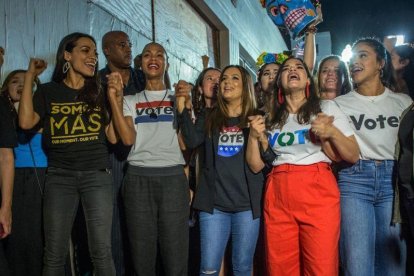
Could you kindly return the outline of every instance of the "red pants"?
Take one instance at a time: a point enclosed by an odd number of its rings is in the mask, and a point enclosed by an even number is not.
[[[265,238],[266,256],[268,273],[270,276],[323,275],[338,276],[338,245],[340,229],[340,196],[336,181],[327,163],[318,163],[311,165],[293,165],[285,164],[274,167],[268,178],[264,206]]]

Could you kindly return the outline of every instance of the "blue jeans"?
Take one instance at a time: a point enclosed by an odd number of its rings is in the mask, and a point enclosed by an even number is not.
[[[260,219],[253,219],[252,210],[232,213],[214,209],[213,214],[201,211],[199,216],[200,224],[201,262],[200,269],[200,275],[218,275],[219,273],[226,246],[231,234],[232,244],[232,258],[233,272],[235,276],[250,276],[252,270],[253,258],[259,233]]]
[[[111,276],[115,275],[115,271],[111,251],[111,230],[113,203],[112,189],[112,180],[109,171],[78,171],[51,167],[48,170],[46,179],[43,210],[44,218],[45,246],[43,276],[58,276],[65,275],[64,267],[68,250],[69,240],[73,224],[80,200],[81,200],[84,211],[88,236],[89,248],[96,275],[99,276],[106,275]]]
[[[406,255],[406,247],[405,242],[402,238],[401,226],[392,224],[392,218],[395,178],[394,166],[395,162],[391,160],[380,161],[368,160],[359,160],[356,164],[339,172],[339,178],[338,182],[341,194],[341,225],[340,252],[342,267],[344,275],[360,276],[405,275]]]

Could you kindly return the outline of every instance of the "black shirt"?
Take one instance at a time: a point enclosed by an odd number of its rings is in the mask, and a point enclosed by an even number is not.
[[[399,182],[402,188],[402,193],[405,194],[409,198],[414,198],[414,193],[412,180],[413,170],[413,140],[414,118],[414,110],[409,110],[401,121],[398,135],[400,146],[399,167],[398,171],[399,175]]]
[[[11,106],[9,105],[7,101],[4,97],[0,96],[0,148],[13,148],[17,146],[17,139],[16,132],[14,124],[13,113]]]
[[[230,118],[226,126],[220,132],[217,151],[215,154],[216,164],[215,168],[216,172],[216,190],[214,204],[217,209],[228,212],[235,212],[246,211],[251,209],[250,199],[247,182],[244,172],[244,167],[245,163],[244,156],[244,144],[245,144],[243,132],[237,125],[239,122],[239,118]]]
[[[142,71],[137,71],[131,68],[130,69],[130,77],[128,82],[129,83],[125,85],[124,90],[124,96],[129,95],[134,95],[139,92],[143,91],[145,88],[145,77]],[[106,67],[100,70],[99,73],[101,79],[101,83],[104,89],[104,90],[106,94],[107,84],[107,77],[105,77],[111,73],[111,72],[108,66],[106,66]]]
[[[77,170],[91,170],[104,169],[109,167],[109,160],[105,132],[105,126],[99,112],[93,112],[87,117],[83,111],[87,108],[85,103],[77,101],[78,91],[70,88],[63,83],[50,82],[39,86],[34,96],[34,110],[40,117],[43,122],[43,138],[47,154],[50,167],[54,167]]]

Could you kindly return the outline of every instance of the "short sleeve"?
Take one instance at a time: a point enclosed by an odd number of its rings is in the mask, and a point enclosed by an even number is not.
[[[329,100],[323,100],[321,104],[322,110],[325,114],[335,117],[333,123],[335,127],[336,127],[347,137],[354,135],[354,132],[347,117],[344,112],[340,109],[336,102]]]
[[[123,100],[123,113],[124,117],[130,116],[133,117],[135,112],[133,108],[133,97],[135,96],[125,96]]]

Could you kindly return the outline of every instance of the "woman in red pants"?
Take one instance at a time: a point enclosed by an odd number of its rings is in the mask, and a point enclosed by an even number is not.
[[[329,166],[332,160],[343,160],[353,163],[358,160],[359,150],[351,128],[345,116],[332,101],[321,101],[317,96],[314,83],[308,69],[301,59],[289,58],[282,64],[276,80],[275,104],[266,125],[263,116],[250,116],[250,133],[247,157],[250,166],[254,171],[259,170],[268,162],[274,166],[268,177],[264,205],[265,241],[267,267],[269,275],[338,275],[338,246],[340,223],[340,215],[339,192],[336,181]]]

